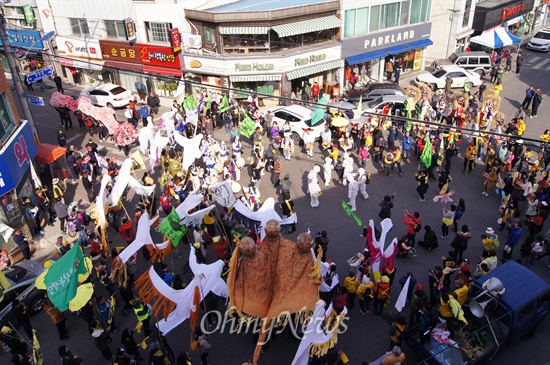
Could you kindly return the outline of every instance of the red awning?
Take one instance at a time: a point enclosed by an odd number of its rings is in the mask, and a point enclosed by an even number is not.
[[[38,151],[36,157],[35,155],[35,160],[40,163],[49,164],[58,159],[66,154],[66,148],[50,144],[45,143],[41,143],[36,146]]]
[[[106,62],[105,60],[105,66],[109,67],[113,67],[121,69],[126,69],[134,71],[142,71],[142,66],[143,65],[124,62],[112,61],[107,60]]]
[[[165,75],[180,77],[183,75],[183,71],[180,69],[173,69],[161,67],[152,66],[144,65],[143,67],[143,71],[149,73]]]

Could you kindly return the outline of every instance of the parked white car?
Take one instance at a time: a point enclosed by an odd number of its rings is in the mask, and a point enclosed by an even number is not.
[[[452,77],[452,88],[462,88],[466,82],[469,88],[476,87],[482,84],[481,76],[477,73],[470,72],[458,66],[448,65],[450,66],[444,66],[437,70],[431,73],[427,72],[418,75],[413,82],[416,86],[426,83],[432,86],[433,90],[441,89],[445,88],[445,81],[448,75]]]
[[[292,105],[288,106],[284,106],[275,108],[270,110],[272,117],[272,123],[276,121],[281,130],[286,121],[289,121],[292,133],[291,138],[296,145],[299,145],[303,139],[305,132],[308,128],[312,129],[312,133],[316,140],[321,138],[321,135],[325,128],[326,121],[322,119],[318,121],[313,126],[311,122],[314,112],[313,110],[300,105]]]
[[[79,94],[82,96],[88,97],[93,104],[100,106],[107,106],[113,108],[121,108],[126,106],[133,100],[135,100],[135,96],[129,91],[118,85],[110,83],[106,83],[83,91]]]
[[[545,28],[534,35],[530,40],[527,45],[528,49],[536,50],[545,52],[549,52],[550,48],[550,28]]]

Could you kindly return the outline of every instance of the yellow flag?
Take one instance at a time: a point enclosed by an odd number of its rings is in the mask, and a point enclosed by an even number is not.
[[[3,298],[4,292],[10,288],[11,287],[11,283],[8,280],[3,272],[4,271],[0,271],[0,302]]]
[[[43,365],[43,354],[41,350],[41,348],[36,335],[36,330],[33,329],[33,355],[34,365]]]
[[[138,148],[130,157],[132,160],[132,164],[131,171],[134,172],[144,170],[146,169],[146,167],[140,152]]]

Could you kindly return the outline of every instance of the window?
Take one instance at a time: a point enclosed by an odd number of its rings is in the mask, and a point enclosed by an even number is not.
[[[399,9],[400,7],[400,3],[392,3],[388,4],[382,5],[382,10],[380,20],[380,29],[383,29],[395,27],[399,25],[399,21],[400,13]]]
[[[430,19],[431,11],[432,0],[411,0],[410,20],[410,24],[414,24],[427,21]]]
[[[15,126],[14,122],[14,118],[11,109],[10,110],[8,99],[5,93],[0,94],[0,141],[5,142],[4,140],[9,136],[9,131]]]
[[[468,64],[473,65],[478,65],[479,63],[479,58],[477,57],[473,57],[469,59]]]
[[[379,26],[380,24],[379,20],[380,14],[380,7],[378,4],[377,6],[373,6],[371,7],[371,11],[369,25],[369,30],[370,32],[379,30]]]
[[[466,0],[465,8],[464,13],[462,24],[462,27],[467,27],[469,22],[470,15],[472,3],[472,0]]]
[[[348,37],[367,33],[368,31],[369,10],[368,6],[363,8],[347,10],[345,14],[345,22],[344,37]]]
[[[69,18],[73,36],[74,35],[88,35],[90,34],[88,25],[86,19],[70,18]]]
[[[172,24],[170,23],[145,22],[148,37],[148,41],[151,42],[169,43],[170,39],[170,34],[169,32],[172,28]]]
[[[126,38],[124,23],[121,21],[110,20],[104,20],[107,36],[107,37],[112,38]]]
[[[430,19],[431,7],[432,0],[422,0],[422,7],[420,19],[421,22],[425,22],[429,20]]]
[[[213,33],[213,29],[208,27],[204,27],[204,39],[206,43],[211,43],[213,42],[213,38],[212,33]]]
[[[407,0],[403,2],[402,1],[401,8],[400,26],[407,25],[409,21],[409,0]]]

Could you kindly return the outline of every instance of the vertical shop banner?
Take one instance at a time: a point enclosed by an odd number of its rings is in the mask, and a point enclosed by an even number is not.
[[[123,22],[125,28],[126,38],[131,44],[135,42],[137,39],[135,25],[134,21],[130,18],[126,18]]]
[[[181,38],[178,27],[170,30],[172,51],[175,53],[179,52],[182,48],[181,43]]]
[[[52,31],[56,32],[56,29],[51,8],[50,8],[48,0],[36,0],[36,3],[38,11],[38,15],[41,21],[42,27],[45,33]]]
[[[35,23],[35,18],[33,9],[31,5],[24,5],[22,8],[25,19],[28,24],[32,24]]]

